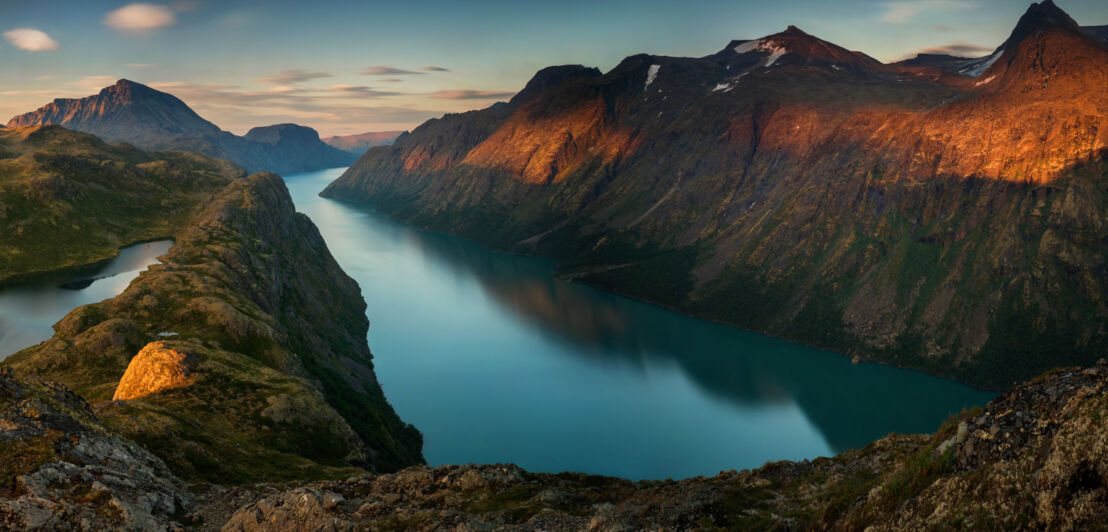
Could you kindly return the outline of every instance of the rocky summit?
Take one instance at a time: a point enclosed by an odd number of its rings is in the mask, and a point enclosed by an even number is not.
[[[556,257],[565,276],[703,317],[880,362],[924,370],[997,390],[1061,364],[1091,364],[1108,349],[1108,286],[1103,282],[1108,180],[1108,48],[1048,0],[1031,6],[996,52],[970,67],[944,70],[924,62],[887,65],[794,28],[758,39],[733,41],[716,54],[698,58],[633,55],[607,73],[575,65],[544,69],[510,102],[426,122],[388,147],[372,149],[322,193],[326,197],[366,202],[404,221],[469,237],[499,249]]]

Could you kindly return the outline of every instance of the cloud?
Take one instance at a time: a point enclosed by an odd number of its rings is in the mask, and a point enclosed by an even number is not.
[[[89,91],[98,91],[103,88],[112,85],[116,83],[117,79],[116,77],[107,75],[99,75],[95,76],[88,76],[69,83],[71,85]]]
[[[515,95],[515,92],[479,91],[480,90],[445,90],[432,93],[430,98],[453,100],[468,100],[491,99],[506,99]]]
[[[60,46],[51,37],[42,31],[30,28],[17,28],[4,32],[3,36],[6,40],[16,47],[22,50],[36,52],[57,50]]]
[[[378,65],[369,67],[362,71],[362,75],[377,76],[383,76],[390,75],[394,76],[399,75],[423,75],[423,73],[401,69],[389,66]]]
[[[155,66],[154,64],[144,63],[128,63],[124,65],[130,68],[138,69],[142,69],[149,68]]]
[[[387,96],[401,95],[402,93],[395,92],[379,91],[366,86],[360,86],[345,84],[338,84],[330,86],[330,90],[336,93],[345,94],[352,94],[360,96],[378,97]]]
[[[313,72],[300,69],[287,69],[273,75],[261,78],[258,81],[262,83],[280,85],[285,85],[298,83],[333,76],[329,73],[323,72]]]
[[[175,25],[176,17],[172,9],[166,6],[142,3],[132,3],[107,14],[104,19],[104,24],[115,29],[130,33],[147,33],[160,28]]]
[[[400,95],[359,85],[337,84],[327,88],[285,87],[271,87],[265,90],[249,90],[235,85],[219,84],[201,84],[177,81],[149,82],[151,87],[168,92],[182,99],[202,116],[229,130],[243,132],[258,124],[296,121],[315,128],[323,134],[343,134],[377,130],[407,129],[433,117],[440,116],[451,109],[425,109],[400,105],[379,105],[378,97]]]
[[[449,72],[451,70],[443,67],[435,66],[423,66],[422,70],[430,72]]]
[[[912,1],[888,2],[882,4],[883,11],[879,18],[884,23],[899,24],[909,22],[917,16],[925,12],[934,11],[962,10],[974,7],[974,3],[963,0],[916,0]]]
[[[930,47],[918,50],[907,55],[906,58],[912,58],[919,54],[942,54],[960,57],[980,57],[993,52],[992,48],[975,44],[963,42],[959,41],[940,46]]]

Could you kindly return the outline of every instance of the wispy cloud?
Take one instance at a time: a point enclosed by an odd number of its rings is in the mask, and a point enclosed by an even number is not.
[[[149,68],[154,66],[153,64],[145,63],[126,63],[124,66],[131,68],[138,69],[142,69]]]
[[[143,3],[132,3],[107,14],[104,19],[104,24],[110,27],[127,33],[138,34],[145,34],[160,28],[171,26],[176,23],[176,16],[173,10],[166,6]]]
[[[17,28],[4,32],[3,37],[14,46],[22,50],[35,52],[46,51],[51,51],[59,49],[58,43],[47,34],[39,30],[31,28]]]
[[[960,41],[949,44],[921,49],[910,53],[907,57],[911,58],[918,54],[942,54],[963,57],[978,57],[986,55],[994,50],[989,47]]]
[[[422,70],[430,72],[448,72],[451,70],[446,68],[438,66],[423,66]]]
[[[516,92],[487,91],[472,90],[445,90],[432,93],[430,96],[435,99],[458,100],[474,100],[505,99],[514,96]]]
[[[264,90],[252,90],[233,85],[221,84],[202,84],[174,81],[149,83],[151,87],[177,95],[204,117],[229,130],[243,132],[258,124],[294,121],[305,122],[325,134],[344,134],[373,130],[404,129],[447,112],[439,109],[426,109],[401,105],[379,105],[385,97],[403,95],[399,93],[380,91],[361,85],[337,84],[326,88],[274,87]]]
[[[883,10],[879,18],[882,22],[894,24],[898,24],[910,22],[919,15],[931,11],[965,10],[974,7],[975,3],[965,0],[914,0],[911,1],[888,2],[881,4]]]
[[[273,75],[261,78],[258,81],[262,83],[280,85],[287,85],[323,78],[331,77],[331,73],[321,72],[315,72],[298,69],[287,69]]]
[[[377,90],[370,87],[345,84],[340,84],[329,87],[332,92],[342,95],[355,95],[359,97],[373,97],[396,96],[401,95],[404,93]]]
[[[117,81],[117,77],[106,75],[97,75],[93,76],[87,76],[78,80],[69,83],[69,85],[88,91],[98,91],[103,88],[113,84]]]
[[[409,75],[423,75],[423,72],[410,71],[390,66],[380,65],[365,68],[362,72],[363,75],[376,76],[386,76]]]

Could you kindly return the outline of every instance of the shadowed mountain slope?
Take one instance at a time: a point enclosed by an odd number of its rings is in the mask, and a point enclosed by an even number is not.
[[[1108,347],[1108,289],[1098,272],[1108,271],[1102,246],[1108,236],[1104,156],[1108,155],[1108,51],[1050,2],[1032,5],[994,58],[976,77],[881,63],[794,29],[752,41],[734,41],[718,53],[702,58],[630,56],[607,74],[577,66],[545,69],[511,102],[429,121],[388,147],[373,148],[322,194],[329,197],[368,202],[408,222],[470,237],[497,248],[559,257],[565,274],[608,289],[671,306],[693,314],[876,360],[956,377],[981,386],[1002,387],[1060,364],[1091,363]]]

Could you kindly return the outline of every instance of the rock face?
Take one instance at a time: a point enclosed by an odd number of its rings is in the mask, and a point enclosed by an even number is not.
[[[341,271],[312,222],[297,213],[281,178],[274,174],[258,174],[232,181],[184,225],[168,255],[113,299],[74,310],[56,325],[53,339],[9,357],[4,363],[22,374],[64,382],[90,401],[103,424],[153,451],[182,479],[223,483],[342,477],[361,470],[391,471],[422,462],[420,433],[397,418],[377,383],[366,341],[368,323],[358,285]],[[176,332],[169,340],[159,335]]]
[[[357,156],[362,156],[370,147],[390,145],[401,135],[405,133],[404,131],[384,131],[382,132],[371,132],[360,134],[328,137],[321,140],[326,144]]]
[[[565,274],[600,287],[654,301],[694,314],[870,359],[955,377],[979,386],[1002,388],[1058,365],[1093,363],[1108,347],[1108,286],[1097,272],[1108,268],[1101,244],[1107,238],[1108,50],[1049,1],[1032,6],[997,53],[978,62],[968,75],[953,74],[933,65],[885,65],[792,28],[759,40],[733,42],[717,54],[697,59],[637,55],[606,73],[574,66],[543,70],[512,102],[427,122],[390,146],[371,150],[322,194],[329,197],[368,202],[410,223],[460,234],[497,248],[558,257]]]
[[[198,136],[219,134],[221,130],[214,124],[203,119],[183,102],[172,95],[155,90],[141,84],[121,79],[116,84],[102,89],[98,94],[81,99],[57,99],[36,111],[12,118],[7,127],[25,127],[57,124],[73,130],[92,133],[106,139],[138,139],[168,135]]]
[[[187,387],[196,380],[194,364],[187,353],[174,349],[162,341],[149,343],[132,358],[115,391],[112,400],[122,400],[135,399],[177,388]]]
[[[233,179],[243,175],[241,170],[229,163],[193,154],[177,152],[151,153],[120,145],[109,145],[91,135],[70,131],[57,126],[37,126],[0,131],[0,226],[0,284],[38,272],[81,266],[112,258],[118,253],[119,248],[136,242],[169,237],[182,228],[195,209]]]
[[[16,380],[8,368],[0,368],[0,478],[0,528],[8,530],[58,530],[73,529],[166,530],[174,525],[175,517],[192,499],[183,485],[160,460],[144,449],[113,434],[100,424],[85,401],[64,386],[53,383],[38,383]]]
[[[349,165],[354,159],[350,154],[334,149],[320,141],[316,132],[310,128],[293,124],[283,124],[254,129],[245,137],[236,136],[203,119],[183,102],[172,95],[129,80],[121,79],[115,85],[102,89],[99,94],[80,99],[59,99],[35,111],[12,118],[6,126],[12,128],[54,124],[78,131],[94,134],[106,140],[126,142],[145,149],[191,151],[231,161],[251,172],[266,171],[288,174]]]

